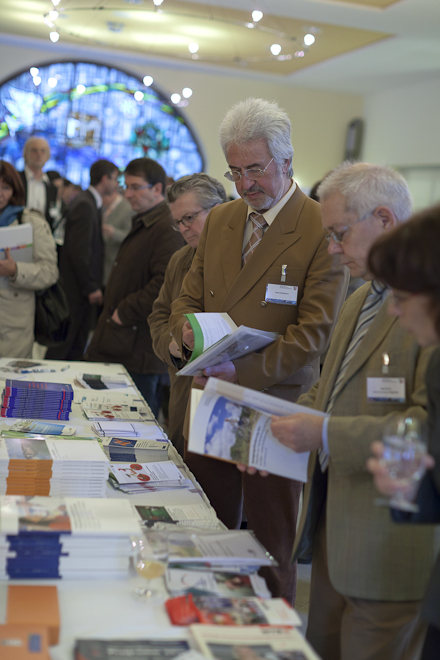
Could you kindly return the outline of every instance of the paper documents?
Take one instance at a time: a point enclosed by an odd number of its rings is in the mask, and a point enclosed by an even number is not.
[[[179,371],[177,375],[194,376],[201,375],[205,368],[236,359],[248,353],[257,351],[271,343],[279,337],[278,333],[264,331],[243,326],[237,327],[228,314],[224,313],[198,313],[186,315],[194,333],[194,349],[189,363]]]
[[[214,378],[210,378],[204,390],[191,390],[191,416],[188,451],[235,463],[240,463],[281,476],[304,482],[307,482],[307,468],[309,452],[296,453],[276,440],[270,431],[271,415],[283,416],[303,412],[325,417],[326,414],[303,406]]]
[[[33,234],[32,225],[25,224],[9,226],[0,228],[0,260],[5,260],[5,254],[4,249],[9,248],[11,252],[11,256],[15,262],[24,262],[31,263],[33,259]],[[9,286],[9,277],[0,277],[0,288],[5,288]]]

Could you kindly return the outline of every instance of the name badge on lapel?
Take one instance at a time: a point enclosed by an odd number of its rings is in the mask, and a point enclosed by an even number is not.
[[[268,279],[266,288],[265,301],[268,302],[278,304],[293,305],[297,305],[298,290],[298,286],[289,285],[287,278],[287,265],[282,265],[281,267],[280,280]]]
[[[405,378],[391,377],[367,377],[367,400],[371,402],[395,402],[404,403],[406,399],[405,390]]]

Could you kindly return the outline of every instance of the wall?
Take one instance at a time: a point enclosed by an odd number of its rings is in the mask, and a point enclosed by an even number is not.
[[[169,94],[189,85],[194,91],[190,104],[183,113],[197,133],[205,151],[207,172],[222,180],[226,165],[218,143],[218,127],[226,111],[236,102],[251,96],[257,96],[276,101],[288,112],[292,122],[292,140],[295,150],[293,165],[296,179],[303,188],[308,189],[324,174],[343,159],[346,130],[349,120],[362,115],[363,99],[358,95],[342,94],[297,88],[269,77],[262,80],[245,72],[234,75],[220,71],[207,73],[189,66],[150,64],[145,60],[128,53],[110,53],[99,49],[75,47],[36,40],[29,40],[0,34],[0,60],[2,64],[2,81],[28,67],[52,61],[81,58],[119,67],[142,77],[147,74],[152,75],[160,90]]]

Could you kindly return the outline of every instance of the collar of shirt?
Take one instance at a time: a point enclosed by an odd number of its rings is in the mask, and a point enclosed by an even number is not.
[[[32,180],[36,182],[37,183],[42,182],[46,183],[50,183],[50,181],[46,173],[43,173],[41,179],[36,179],[34,173],[27,167],[29,166],[25,166],[24,170],[26,175],[27,180]]]
[[[98,209],[101,209],[103,202],[102,198],[98,191],[97,192],[96,188],[91,185],[90,185],[88,189],[91,192],[95,199]]]
[[[291,186],[287,192],[279,201],[275,206],[269,209],[262,214],[268,226],[272,224],[278,214],[284,206],[288,201],[295,191],[296,187],[296,183],[292,180]],[[260,213],[248,206],[247,221],[251,212]]]

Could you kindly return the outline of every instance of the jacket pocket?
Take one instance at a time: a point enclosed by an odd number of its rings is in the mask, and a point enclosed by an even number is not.
[[[126,358],[132,354],[137,335],[137,326],[124,326],[116,323],[109,317],[105,324],[99,348],[99,352],[103,354],[118,358]]]

